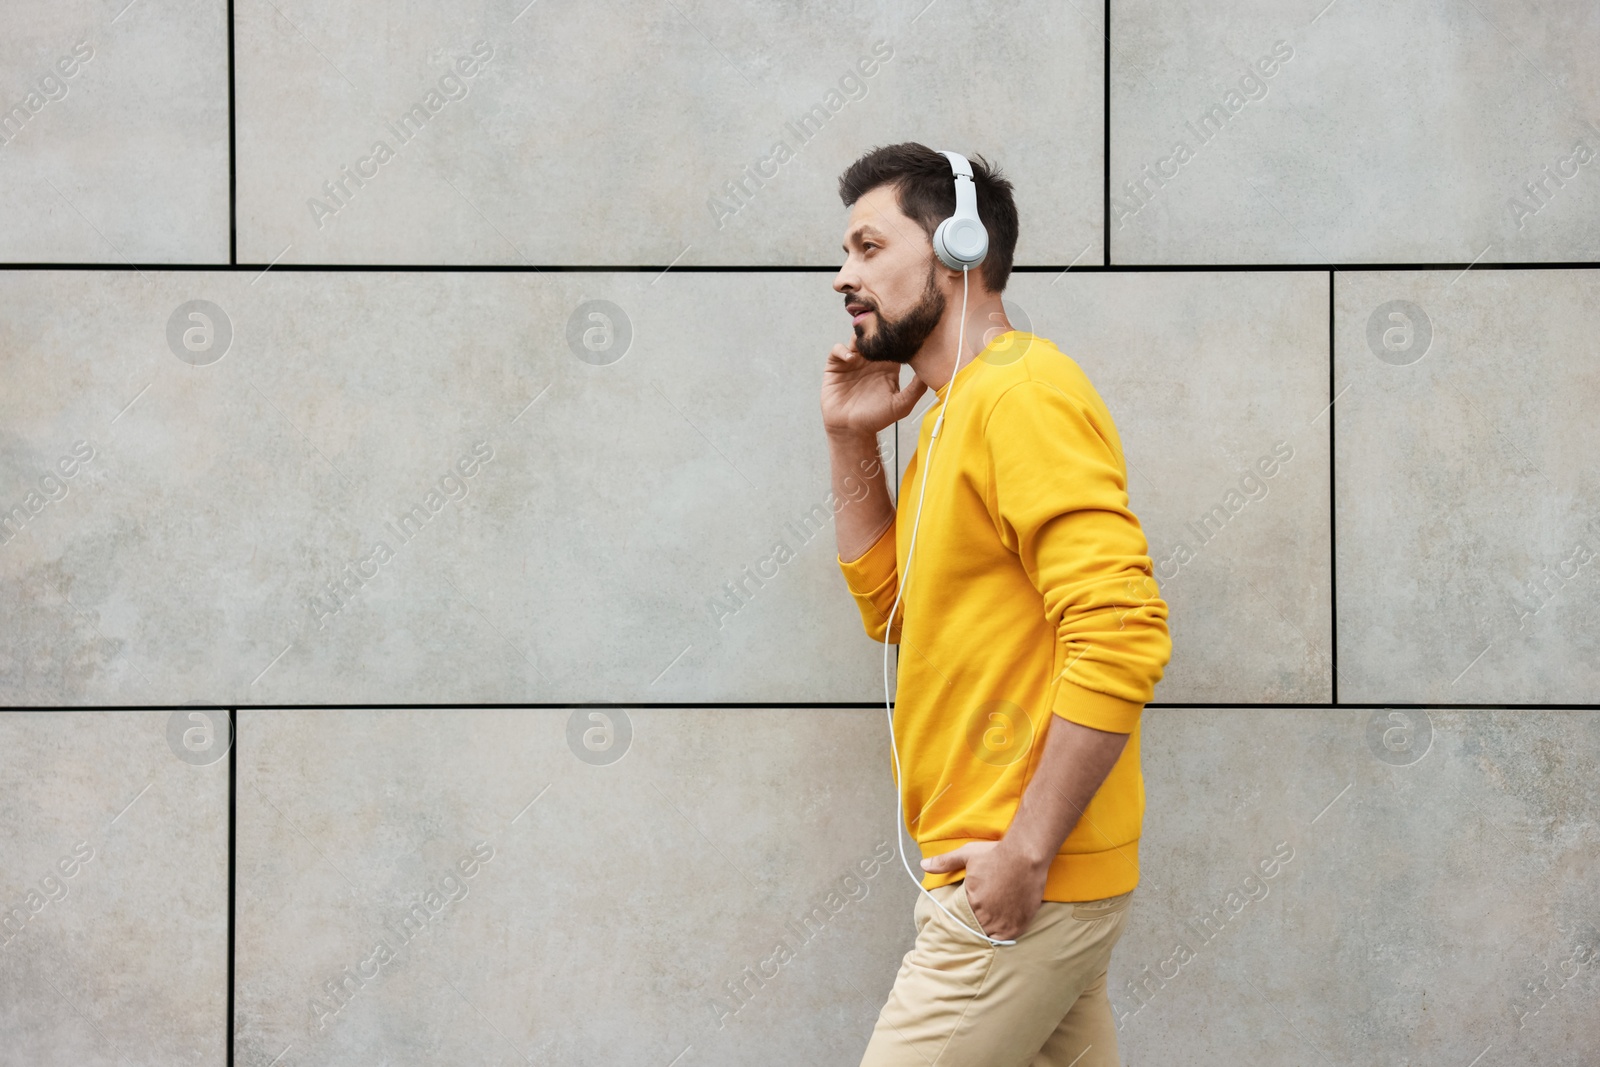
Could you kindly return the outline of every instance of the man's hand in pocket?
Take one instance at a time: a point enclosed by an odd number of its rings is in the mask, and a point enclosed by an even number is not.
[[[923,859],[922,866],[925,871],[936,873],[965,871],[966,895],[983,933],[994,939],[1007,940],[1018,938],[1025,932],[1041,905],[1050,863],[1034,863],[1003,842],[980,841],[969,843],[949,852]]]

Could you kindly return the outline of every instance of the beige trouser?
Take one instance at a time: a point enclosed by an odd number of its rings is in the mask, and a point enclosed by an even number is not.
[[[1015,945],[995,946],[963,929],[919,891],[915,908],[916,941],[904,959],[860,1065],[868,1067],[1119,1067],[1115,1024],[1106,991],[1107,965],[1125,924],[1133,890],[1118,896],[1090,902],[1044,902]],[[982,929],[969,904],[963,880],[928,891],[973,929]]]

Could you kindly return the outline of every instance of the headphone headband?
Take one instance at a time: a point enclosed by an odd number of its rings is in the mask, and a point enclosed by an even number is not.
[[[951,151],[941,150],[940,154],[945,155],[950,162],[954,175],[972,180],[973,174],[970,163],[964,155]]]

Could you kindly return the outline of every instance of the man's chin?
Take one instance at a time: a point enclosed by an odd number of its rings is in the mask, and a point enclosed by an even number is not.
[[[868,362],[890,362],[904,365],[909,362],[909,358],[905,359],[900,359],[890,355],[886,355],[858,347],[858,351]]]
[[[854,327],[856,349],[868,362],[890,362],[904,365],[909,362],[909,354],[903,359],[890,354],[886,354],[878,344],[874,343],[874,339],[881,335],[881,330],[874,332],[873,338],[869,338],[865,327],[859,324]]]

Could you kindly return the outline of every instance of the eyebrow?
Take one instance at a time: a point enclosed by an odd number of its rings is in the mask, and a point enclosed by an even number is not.
[[[859,239],[863,239],[869,235],[881,239],[885,236],[875,227],[870,224],[864,224],[852,235]],[[848,253],[849,249],[848,243],[841,245],[842,250]]]

